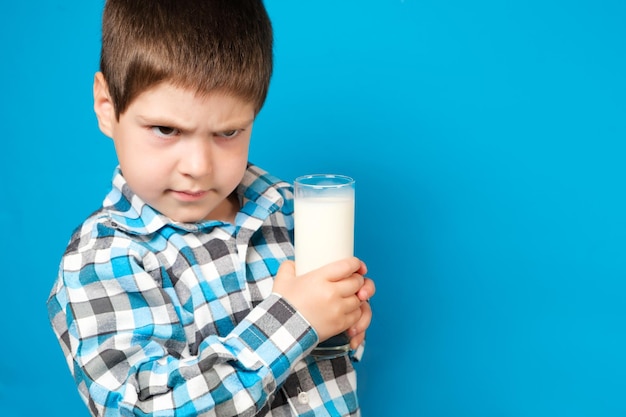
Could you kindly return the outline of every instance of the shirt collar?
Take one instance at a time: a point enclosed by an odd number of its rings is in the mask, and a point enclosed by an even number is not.
[[[111,190],[104,201],[103,206],[110,219],[116,227],[137,235],[145,235],[153,233],[167,225],[190,232],[204,231],[226,224],[222,221],[210,220],[194,223],[188,223],[176,222],[151,207],[131,190],[118,166],[114,171]],[[249,164],[243,178],[236,191],[241,207],[235,219],[235,226],[257,228],[271,214],[281,209],[288,196],[290,185],[269,174],[253,164]]]

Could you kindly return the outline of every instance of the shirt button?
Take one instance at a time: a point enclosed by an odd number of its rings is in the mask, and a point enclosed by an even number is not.
[[[300,404],[308,404],[309,400],[308,394],[305,392],[300,392],[298,395],[298,400]]]

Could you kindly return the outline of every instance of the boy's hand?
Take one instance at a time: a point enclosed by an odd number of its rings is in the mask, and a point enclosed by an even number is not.
[[[365,332],[371,323],[372,315],[372,311],[369,300],[375,293],[375,284],[371,279],[365,278],[364,284],[358,292],[357,295],[361,301],[361,309],[362,313],[361,317],[355,325],[351,326],[348,330],[348,334],[350,337],[350,345],[351,349],[356,349],[365,339]]]
[[[273,291],[279,294],[292,304],[309,322],[317,332],[319,339],[323,341],[355,325],[359,328],[366,327],[370,323],[368,318],[364,324],[361,320],[364,310],[360,297],[368,296],[369,291],[373,291],[373,284],[367,286],[365,291],[361,291],[366,280],[363,276],[366,270],[365,265],[358,259],[354,257],[337,261],[298,277],[295,276],[295,265],[293,261],[285,261],[280,267],[274,282]]]

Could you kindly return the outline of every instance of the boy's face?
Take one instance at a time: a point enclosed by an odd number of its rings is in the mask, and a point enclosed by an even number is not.
[[[94,106],[101,130],[113,139],[121,170],[131,189],[148,204],[163,214],[178,222],[195,222],[208,219],[228,221],[232,222],[239,205],[229,197],[243,178],[247,165],[249,144],[255,113],[253,104],[233,96],[217,93],[201,96],[168,83],[162,83],[140,94],[117,120],[103,74],[97,73],[94,85]]]

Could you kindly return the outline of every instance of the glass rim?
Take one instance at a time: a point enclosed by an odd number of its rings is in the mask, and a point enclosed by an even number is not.
[[[325,188],[339,188],[349,186],[355,184],[355,181],[352,177],[340,174],[307,174],[309,175],[298,176],[294,181],[294,185],[296,184],[307,187],[312,188],[320,189]],[[340,180],[336,183],[316,184],[309,181],[325,180],[323,179],[332,180]]]

